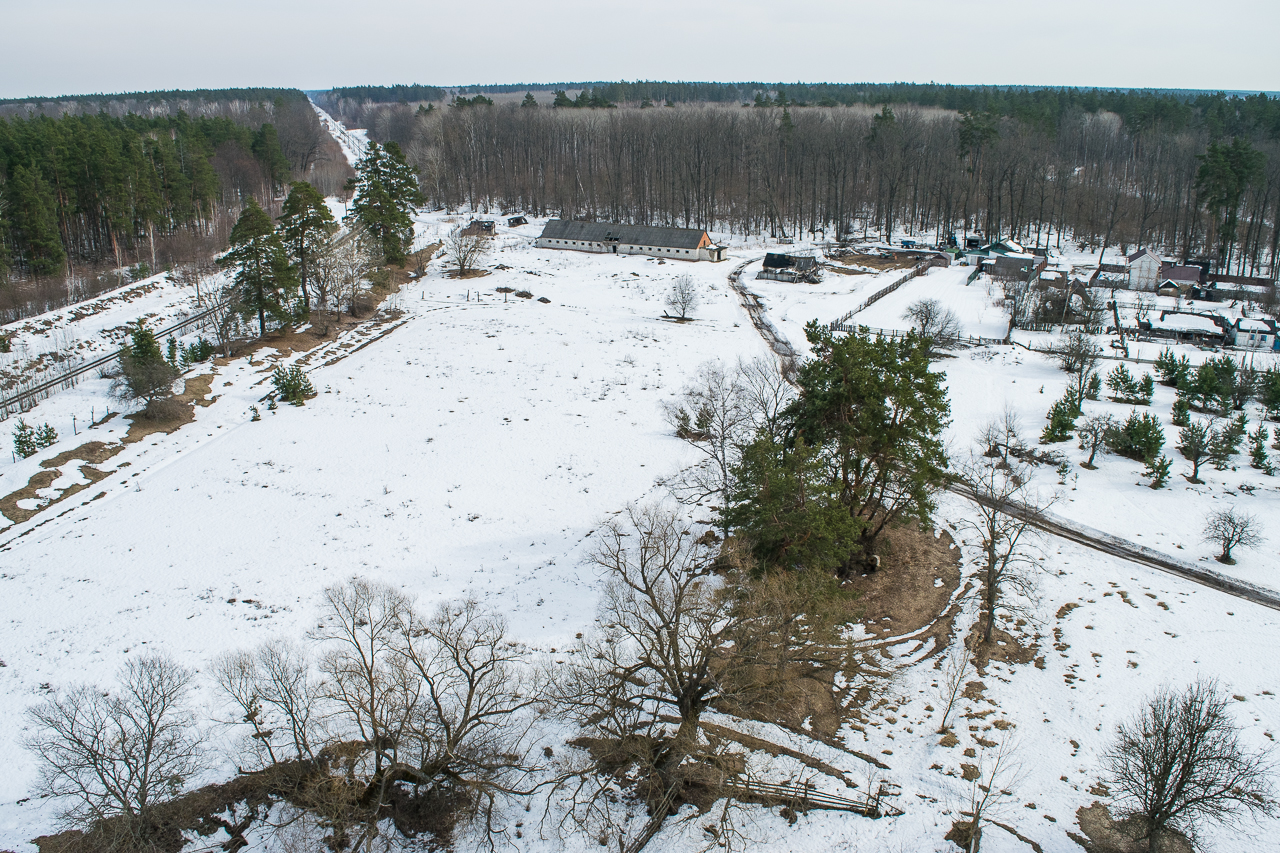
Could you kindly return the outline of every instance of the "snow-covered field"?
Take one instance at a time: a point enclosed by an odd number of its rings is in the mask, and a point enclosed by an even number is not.
[[[542,222],[502,231],[488,277],[459,281],[445,278],[439,260],[395,298],[401,319],[353,333],[310,354],[262,352],[213,369],[209,406],[197,406],[194,424],[132,444],[101,467],[109,476],[0,535],[0,751],[10,769],[0,781],[0,849],[33,850],[26,842],[52,829],[55,804],[29,799],[35,763],[20,747],[25,709],[55,691],[85,680],[105,683],[128,656],[158,648],[204,671],[215,654],[278,636],[300,638],[314,624],[322,588],[356,575],[391,583],[425,603],[473,595],[508,617],[512,636],[541,651],[562,647],[591,625],[599,579],[581,563],[588,534],[604,515],[663,494],[656,480],[693,461],[688,448],[669,434],[659,409],[703,362],[769,354],[725,279],[732,267],[763,254],[759,246],[736,245],[724,264],[691,264],[533,249]],[[940,851],[967,787],[959,775],[978,739],[1013,739],[1024,773],[997,818],[1051,853],[1074,851],[1075,811],[1094,801],[1099,761],[1115,726],[1154,688],[1209,674],[1229,687],[1246,743],[1264,747],[1280,728],[1280,669],[1269,656],[1280,639],[1278,613],[1161,573],[1053,539],[1043,539],[1038,664],[990,664],[978,698],[962,700],[955,747],[939,746],[933,661],[901,670],[864,731],[842,730],[847,747],[880,757],[906,815],[874,821],[837,812],[802,815],[794,826],[765,809],[753,809],[747,832],[768,851]],[[1232,501],[1258,514],[1269,531],[1280,517],[1275,483],[1249,470],[1204,473],[1208,485],[1192,488],[1177,475],[1176,431],[1166,427],[1166,452],[1176,460],[1170,488],[1157,492],[1137,483],[1140,464],[1110,457],[1057,488],[1057,474],[1041,468],[1039,485],[1062,490],[1058,514],[1195,562],[1213,553],[1196,535],[1206,507]],[[951,447],[962,455],[984,421],[1012,406],[1033,442],[1066,379],[1046,357],[1020,348],[984,346],[942,361],[952,402]],[[763,298],[771,322],[802,352],[804,322],[834,320],[901,273],[827,277],[818,286],[758,281],[752,264],[742,283]],[[938,298],[958,311],[966,334],[1001,337],[1007,324],[982,279],[966,286],[968,268],[934,269],[859,314],[855,323],[903,329],[902,310],[918,298]],[[47,459],[89,440],[119,441],[125,429],[119,418],[77,437],[64,427],[71,414],[107,403],[105,380],[92,380],[41,403],[25,418],[58,426],[62,441],[31,459],[0,467],[0,495],[18,490]],[[304,363],[319,394],[304,407],[266,411],[259,402],[275,364]],[[1241,555],[1237,576],[1280,589],[1280,538]],[[752,729],[866,779],[866,765],[843,750],[764,727]],[[703,300],[689,324],[661,319],[671,281],[683,273],[695,277]],[[1273,822],[1213,835],[1216,851],[1280,849]],[[649,849],[692,851],[702,846],[695,822],[686,838],[674,827]],[[947,495],[937,520],[963,541],[964,502]],[[1030,846],[994,826],[984,837],[984,851],[1024,851]],[[428,213],[418,223],[424,239],[465,220]],[[528,831],[515,848],[550,852],[565,845]],[[1167,420],[1173,392],[1159,387],[1152,409]],[[210,712],[216,699],[203,675],[197,700]],[[778,759],[769,766],[780,781],[796,769]],[[527,300],[495,293],[503,285],[534,294]],[[1129,408],[1102,401],[1089,407],[1122,414]],[[1059,446],[1075,462],[1081,455],[1070,442]],[[894,649],[909,662],[915,642]],[[964,544],[965,571],[976,553]],[[135,299],[139,312],[161,310]]]

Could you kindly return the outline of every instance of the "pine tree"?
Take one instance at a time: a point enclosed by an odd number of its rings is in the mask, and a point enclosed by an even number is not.
[[[858,548],[865,522],[849,513],[841,503],[839,483],[827,475],[820,453],[798,440],[790,450],[765,436],[745,447],[734,475],[734,485],[722,517],[724,526],[738,531],[750,542],[756,555],[766,566],[836,573]]]
[[[1112,393],[1112,399],[1121,402],[1128,402],[1133,395],[1136,387],[1134,379],[1124,363],[1119,363],[1110,373],[1105,383]]]
[[[1179,442],[1178,449],[1187,460],[1192,463],[1193,469],[1189,478],[1192,483],[1200,483],[1198,474],[1201,464],[1209,454],[1209,450],[1216,436],[1216,432],[1202,421],[1190,422],[1182,428],[1179,434]]]
[[[389,141],[384,148],[372,142],[365,156],[356,166],[357,177],[354,181],[355,196],[349,216],[363,224],[379,245],[385,261],[390,264],[402,264],[413,234],[413,222],[411,216],[414,207],[422,203],[422,197],[414,170],[405,162],[399,146]]]
[[[291,184],[291,190],[283,205],[281,214],[279,218],[281,237],[297,266],[304,310],[309,312],[310,302],[308,285],[311,263],[324,248],[338,226],[324,198],[310,183],[299,181]]]
[[[140,320],[130,328],[130,341],[122,349],[120,357],[120,376],[113,382],[112,393],[123,400],[145,403],[143,413],[146,417],[168,417],[164,401],[171,396],[173,383],[178,375],[178,369],[165,358],[155,334]]]
[[[842,335],[812,320],[805,329],[814,357],[802,365],[798,381],[801,391],[795,407],[796,434],[824,455],[833,477],[841,482],[841,500],[847,512],[862,523],[859,553],[851,553],[840,574],[848,575],[858,557],[871,557],[878,537],[887,525],[912,521],[927,523],[934,509],[933,495],[946,482],[948,459],[941,433],[949,421],[950,408],[941,374],[930,370],[930,341],[911,332],[903,338],[884,338],[858,331]]]
[[[1048,422],[1042,432],[1040,439],[1041,444],[1057,443],[1068,440],[1071,436],[1078,413],[1072,401],[1065,397],[1053,403],[1047,415]]]
[[[220,261],[223,265],[236,267],[235,283],[239,292],[239,298],[245,314],[257,313],[261,336],[266,334],[266,318],[268,314],[281,323],[288,323],[294,320],[290,308],[295,297],[297,285],[296,273],[278,233],[273,227],[269,215],[251,199],[249,204],[242,212],[230,235],[231,248]]]
[[[1247,417],[1243,412],[1238,417],[1216,432],[1209,449],[1209,454],[1216,470],[1224,470],[1229,467],[1231,458],[1239,451],[1240,443],[1247,434]]]
[[[527,92],[521,104],[521,107],[529,108],[538,106],[537,101],[531,92]]]
[[[1262,471],[1268,475],[1274,475],[1275,469],[1271,461],[1267,443],[1270,433],[1267,427],[1260,423],[1257,429],[1249,434],[1251,467]]]
[[[1190,423],[1190,414],[1191,408],[1185,397],[1180,393],[1176,398],[1172,407],[1172,423],[1174,426],[1185,427]]]
[[[7,186],[8,217],[10,229],[20,262],[35,275],[52,275],[61,270],[65,257],[60,235],[52,196],[38,171],[19,165],[14,168]]]
[[[251,146],[251,150],[265,168],[274,188],[282,186],[290,171],[290,165],[281,148],[275,127],[270,122],[261,126],[254,136]]]
[[[1167,456],[1162,454],[1148,463],[1147,468],[1144,472],[1144,476],[1151,477],[1153,481],[1148,485],[1153,489],[1159,489],[1165,486],[1170,475],[1171,463]]]

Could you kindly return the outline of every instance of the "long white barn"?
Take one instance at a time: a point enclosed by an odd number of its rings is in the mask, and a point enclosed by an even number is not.
[[[692,261],[723,261],[726,247],[715,243],[705,230],[551,219],[534,245],[540,248],[572,250],[600,253],[635,254]]]

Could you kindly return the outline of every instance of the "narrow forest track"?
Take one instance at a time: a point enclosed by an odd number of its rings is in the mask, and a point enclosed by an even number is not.
[[[1041,531],[1106,554],[1164,572],[1206,587],[1280,612],[1280,593],[1178,559],[1122,538],[1023,508],[1018,516],[1027,518],[1031,525]],[[748,265],[762,259],[757,257],[742,262],[728,274],[728,283],[738,295],[753,324],[770,349],[780,358],[784,378],[794,387],[799,365],[798,355],[792,346],[769,321],[759,297],[747,290],[741,283],[741,274]],[[970,500],[981,500],[967,485],[952,483],[947,490]]]
[[[1104,553],[1147,566],[1275,610],[1280,610],[1280,595],[1269,589],[1236,579],[1207,568],[1202,568],[1122,538],[1059,518],[1055,518],[1026,507],[1018,507],[1010,514],[1026,520],[1037,529]],[[978,496],[968,486],[956,483],[949,486],[949,490],[969,500],[992,504]]]
[[[728,275],[729,286],[736,292],[753,325],[774,354],[779,358],[782,374],[787,381],[794,385],[798,370],[798,355],[788,340],[779,333],[767,319],[764,306],[759,297],[745,288],[741,281],[741,275],[747,266],[764,258],[761,256],[744,261],[732,270]]]

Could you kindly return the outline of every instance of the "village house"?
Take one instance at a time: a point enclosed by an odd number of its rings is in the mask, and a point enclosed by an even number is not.
[[[534,243],[539,248],[560,249],[599,253],[636,254],[692,261],[722,261],[725,257],[726,246],[716,244],[705,230],[694,229],[552,219],[546,225],[541,235]]]
[[[1128,286],[1131,291],[1155,291],[1160,281],[1160,275],[1163,264],[1160,258],[1148,249],[1141,249],[1127,257],[1128,267]]]
[[[528,224],[527,218],[523,216],[516,216],[508,218],[507,225],[512,228]]]
[[[1228,333],[1229,342],[1232,346],[1244,348],[1261,350],[1280,349],[1280,345],[1277,341],[1275,324],[1272,320],[1257,318],[1237,318]]]
[[[757,274],[757,278],[791,282],[801,281],[816,284],[821,278],[820,269],[816,258],[807,256],[795,256],[769,252],[765,257],[761,271]]]
[[[1148,320],[1139,320],[1138,325],[1141,332],[1151,337],[1214,345],[1226,344],[1230,325],[1222,316],[1176,311],[1164,311]]]

